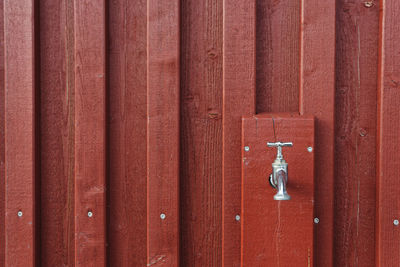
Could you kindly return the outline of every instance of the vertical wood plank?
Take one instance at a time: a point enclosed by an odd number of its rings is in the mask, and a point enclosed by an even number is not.
[[[4,8],[4,1],[0,1],[0,266],[5,266],[5,94],[4,71]]]
[[[104,0],[76,0],[74,3],[75,27],[75,246],[76,250],[75,261],[75,266],[105,266],[105,4]]]
[[[6,243],[6,251],[5,266],[34,266],[35,262],[35,122],[35,85],[34,62],[34,0],[19,1],[5,0],[4,6],[5,52],[5,152],[6,164],[5,168],[6,184],[6,211],[5,221]]]
[[[256,65],[256,93],[257,97],[256,109],[257,113],[268,112],[298,112],[299,106],[299,92],[298,88],[299,82],[299,47],[300,1],[286,0],[273,1],[267,0],[257,0],[256,17],[257,17],[256,28],[256,43],[257,48]]]
[[[179,139],[179,71],[180,65],[179,48],[180,33],[179,29],[180,5],[178,0],[165,1],[157,0],[148,0],[147,29],[147,70],[148,74],[147,85],[147,114],[148,118],[147,127],[147,237],[147,265],[156,265],[179,266]]]
[[[181,111],[180,190],[181,205],[180,226],[181,235],[180,256],[182,266],[221,266],[222,260],[222,124],[222,39],[223,35],[222,26],[222,1],[216,0],[199,1],[195,0],[181,1],[181,94]]]
[[[315,228],[315,262],[316,266],[332,266],[333,262],[333,216],[334,194],[334,109],[335,85],[334,81],[335,51],[335,4],[329,1],[307,0],[302,0],[301,5],[301,16],[300,83],[300,114],[311,114],[316,117],[315,174],[315,216],[319,218],[320,222]]]
[[[335,148],[336,152],[335,161],[335,197],[334,226],[335,235],[334,250],[334,266],[375,266],[375,233],[376,185],[376,125],[378,45],[379,31],[379,0],[370,6],[363,1],[353,0],[342,0],[337,2],[336,60],[335,133]]]
[[[255,60],[256,4],[254,0],[249,1],[231,0],[224,0],[224,17],[223,24],[224,28],[223,49],[223,166],[223,266],[240,266],[240,221],[236,216],[241,214],[241,119],[243,115],[251,115],[255,113]]]
[[[146,36],[147,26],[147,0],[135,1],[134,5],[131,0],[119,0],[109,2],[109,82],[110,86],[109,97],[108,131],[109,163],[108,243],[109,256],[108,261],[110,266],[146,266],[147,210],[146,198],[147,194],[147,133],[146,129],[147,123],[147,40]]]
[[[74,137],[74,48],[73,30],[74,26],[73,15],[73,2],[65,0],[42,0],[40,4],[40,111],[40,155],[41,177],[41,205],[40,236],[41,240],[40,257],[41,266],[72,266],[74,262]]]
[[[376,248],[377,256],[376,264],[380,267],[387,266],[398,266],[400,261],[400,256],[399,252],[400,248],[400,230],[398,226],[394,225],[394,220],[400,220],[400,202],[399,198],[400,190],[400,158],[399,153],[400,141],[399,137],[400,127],[400,111],[399,107],[400,99],[400,92],[399,88],[400,76],[400,51],[399,47],[400,31],[400,18],[399,14],[400,6],[400,2],[393,0],[386,0],[381,2],[380,40],[379,63],[378,100],[378,168],[377,172],[378,184],[377,192],[378,196],[377,207],[377,244]]]

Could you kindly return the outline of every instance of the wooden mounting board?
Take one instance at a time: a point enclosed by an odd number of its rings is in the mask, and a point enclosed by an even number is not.
[[[308,152],[308,147],[314,147],[314,118],[310,116],[300,116],[296,114],[262,114],[242,119],[242,214],[241,218],[242,224],[242,266],[313,266],[313,226],[314,190],[314,152]],[[283,147],[283,154],[288,164],[288,192],[291,197],[290,201],[276,201],[272,198],[277,191],[269,185],[268,178],[272,170],[272,163],[276,157],[277,149],[267,147],[267,142],[293,142],[293,147]],[[244,150],[245,146],[249,147],[248,151]]]

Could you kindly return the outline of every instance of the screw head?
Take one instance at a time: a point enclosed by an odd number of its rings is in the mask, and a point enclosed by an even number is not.
[[[160,213],[160,217],[163,221],[166,217],[166,216],[163,212],[161,215]]]
[[[313,148],[312,147],[308,147],[307,150],[308,152],[312,152],[313,150]]]
[[[397,226],[399,225],[399,220],[395,219],[393,222],[394,225]]]
[[[245,146],[244,149],[247,153],[250,149],[249,146]]]
[[[88,211],[88,213],[87,214],[90,219],[93,215],[93,212],[92,211]]]
[[[235,218],[236,221],[240,221],[240,215],[236,215]]]
[[[314,217],[314,223],[317,224],[318,224],[320,220],[318,220],[320,219],[316,217],[315,219]]]
[[[364,1],[364,6],[368,8],[372,7],[374,5],[373,1],[366,1],[365,3]]]
[[[359,131],[359,135],[363,137],[365,137],[367,135],[367,131],[365,129],[361,128]]]
[[[22,211],[18,211],[17,215],[19,216],[17,217],[22,217],[23,216],[23,212]]]

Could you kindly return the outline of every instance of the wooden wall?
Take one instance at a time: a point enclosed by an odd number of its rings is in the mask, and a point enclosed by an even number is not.
[[[105,266],[240,266],[240,245],[241,151],[240,132],[242,115],[267,112],[297,112],[316,116],[316,169],[315,216],[321,220],[315,227],[315,266],[395,266],[399,263],[400,231],[392,222],[400,219],[398,135],[400,119],[399,108],[400,4],[395,0],[251,0],[247,1],[235,0],[3,0],[0,6],[0,266],[64,266]]]

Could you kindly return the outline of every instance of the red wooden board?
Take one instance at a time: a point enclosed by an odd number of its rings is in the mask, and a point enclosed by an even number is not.
[[[291,0],[287,0],[271,1],[264,0],[260,1],[256,1],[256,21],[256,43],[257,48],[256,71],[256,77],[257,113],[267,112],[271,113],[282,112],[298,112],[299,106],[299,60],[300,62],[299,52],[300,42],[298,41],[300,29],[300,9],[301,1]]]
[[[74,116],[74,36],[73,2],[66,0],[59,1],[49,0],[41,0],[40,5],[40,35],[40,87],[40,138],[40,157],[39,161],[40,167],[40,230],[40,249],[38,255],[41,266],[72,266],[75,258],[74,237],[74,132],[75,125]]]
[[[316,266],[333,267],[333,233],[334,185],[334,115],[335,93],[335,11],[335,3],[330,1],[310,0],[302,0],[301,8],[300,55],[300,83],[299,108],[301,114],[313,114],[316,119],[316,145],[315,152],[317,161],[315,167],[316,176],[315,185],[315,213],[321,222],[316,229],[315,234],[315,254]]]
[[[147,167],[145,163],[147,159],[147,132],[146,128],[147,122],[147,57],[146,53],[147,47],[146,33],[147,29],[147,2],[143,0],[137,1],[133,5],[131,0],[108,1],[109,25],[109,83],[112,89],[108,91],[109,101],[109,108],[108,119],[109,125],[108,148],[109,154],[108,201],[108,261],[111,266],[146,266],[147,204]]]
[[[4,81],[4,46],[0,46],[0,266],[5,266],[5,245],[5,207],[5,103],[4,98],[5,94]],[[0,1],[0,43],[4,43],[4,1]]]
[[[21,1],[7,0],[4,4],[5,54],[5,154],[6,161],[5,170],[5,185],[6,191],[5,202],[5,231],[6,235],[5,246],[5,266],[35,266],[35,250],[35,207],[36,203],[35,198],[35,104],[34,39],[34,0]]]
[[[181,74],[180,83],[180,178],[180,266],[221,266],[222,258],[222,244],[221,240],[222,228],[222,120],[223,113],[222,100],[222,73],[223,67],[222,30],[223,0],[209,0],[205,1],[180,1],[182,17],[180,23],[181,30],[180,39]]]
[[[312,266],[313,260],[313,232],[314,182],[314,153],[308,151],[308,147],[314,148],[314,117],[285,114],[273,115],[267,114],[243,118],[242,130],[242,266]],[[287,190],[292,200],[284,201],[277,201],[272,198],[276,192],[269,184],[268,178],[272,170],[271,164],[276,157],[277,149],[268,147],[266,142],[278,142],[293,142],[293,147],[283,147],[283,154],[288,164],[288,181]],[[248,152],[243,148],[249,147]]]
[[[240,215],[241,201],[241,159],[240,155],[241,131],[241,117],[245,115],[251,115],[255,113],[255,63],[256,47],[255,43],[256,1],[224,0],[224,35],[223,90],[223,162],[222,166],[223,178],[223,227],[222,242],[223,252],[222,261],[223,265],[228,267],[239,266],[240,262],[240,220],[235,219],[236,215]]]
[[[375,233],[376,157],[376,125],[377,87],[377,62],[379,31],[379,1],[374,1],[372,6],[367,5],[369,1],[347,0],[338,0],[337,5],[336,23],[335,110],[335,176],[341,179],[335,179],[334,192],[335,196],[334,227],[334,266],[357,266],[370,267],[375,266]]]
[[[399,88],[400,76],[400,55],[399,51],[400,31],[400,17],[398,11],[400,11],[400,2],[397,0],[382,1],[381,26],[380,59],[378,101],[378,148],[377,163],[378,167],[377,172],[378,185],[377,192],[378,197],[377,206],[377,215],[376,225],[377,237],[376,250],[377,254],[376,261],[376,266],[382,267],[391,266],[399,266],[400,262],[400,226],[398,223],[400,219],[400,178],[400,156],[399,152],[400,144],[400,140],[399,136],[400,130],[400,92]]]
[[[179,26],[179,0],[165,1],[149,0],[147,4],[148,15],[147,20],[147,69],[148,73],[147,86],[147,220],[147,266],[165,265],[174,266],[179,266],[179,157],[179,99],[180,95],[179,74],[180,67],[179,46],[180,35]]]
[[[75,247],[76,251],[75,258],[75,266],[104,266],[106,261],[105,240],[105,159],[106,155],[105,146],[105,68],[105,0],[76,0],[74,5],[75,23],[75,142]]]

